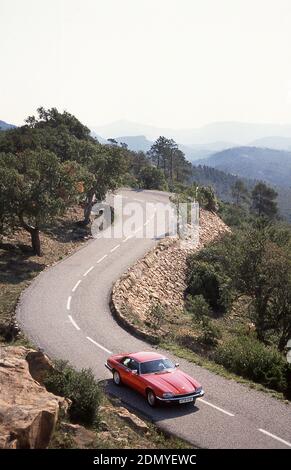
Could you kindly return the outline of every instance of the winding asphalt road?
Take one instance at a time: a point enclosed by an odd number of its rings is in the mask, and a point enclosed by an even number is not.
[[[141,216],[133,237],[107,238],[101,237],[93,240],[66,259],[41,273],[31,284],[21,297],[17,312],[18,322],[28,337],[51,357],[67,360],[76,368],[91,367],[98,380],[107,380],[108,390],[118,396],[126,403],[148,416],[162,428],[188,441],[196,447],[207,448],[291,448],[291,406],[232,380],[225,379],[189,362],[175,358],[180,362],[181,368],[198,379],[205,390],[205,397],[197,401],[196,406],[162,407],[152,410],[138,394],[124,387],[118,388],[113,385],[110,374],[103,365],[110,353],[127,352],[152,349],[148,344],[134,337],[118,325],[113,318],[109,308],[109,299],[113,284],[125,270],[157,243],[157,239],[143,237],[143,232],[155,219],[154,205],[147,214]],[[168,202],[168,194],[160,192],[122,190],[123,202],[136,202],[145,208],[145,202],[149,203]],[[121,215],[117,213],[115,225],[121,224]]]

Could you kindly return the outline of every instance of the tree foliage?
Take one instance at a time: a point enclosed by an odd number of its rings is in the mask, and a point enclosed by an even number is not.
[[[174,183],[183,183],[189,180],[192,171],[191,164],[187,161],[183,152],[178,147],[177,143],[173,139],[169,139],[161,135],[154,143],[148,153],[150,159],[155,166],[163,172],[164,176],[168,183],[170,190],[174,190]]]
[[[281,352],[291,335],[291,269],[290,246],[290,231],[259,218],[256,223],[243,228],[204,249],[188,258],[188,292],[193,296],[202,295],[214,311],[226,311],[234,299],[242,295],[249,297],[249,315],[256,327],[256,333],[259,340],[266,343],[273,342]]]
[[[0,160],[1,212],[2,218],[7,224],[18,221],[21,226],[30,233],[34,252],[39,255],[41,254],[39,232],[43,224],[64,212],[67,207],[77,200],[79,193],[77,183],[85,177],[85,171],[75,162],[60,162],[56,155],[46,150],[40,151],[32,151],[28,150],[18,155],[0,153]]]
[[[273,188],[269,187],[264,183],[260,182],[253,189],[251,194],[252,202],[251,208],[254,213],[259,216],[264,216],[269,218],[273,218],[277,216],[278,212],[277,204],[275,200],[278,194]]]

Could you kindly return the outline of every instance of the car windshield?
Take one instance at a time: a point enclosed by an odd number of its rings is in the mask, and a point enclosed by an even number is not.
[[[161,358],[161,359],[154,360],[142,363],[141,362],[140,369],[141,374],[156,373],[160,373],[165,372],[169,370],[174,369],[174,365],[170,360],[165,358]]]

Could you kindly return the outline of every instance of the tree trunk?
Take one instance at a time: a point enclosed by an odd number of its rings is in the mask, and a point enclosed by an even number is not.
[[[25,222],[23,215],[22,213],[20,216],[20,221],[21,225],[26,231],[30,233],[31,239],[31,243],[33,251],[37,256],[42,256],[39,227],[34,227]]]
[[[93,199],[94,201],[94,196],[95,192],[92,190],[89,192],[88,192],[85,204],[84,211],[84,218],[83,223],[84,225],[88,225],[90,222],[90,216],[92,208],[94,204]]]
[[[40,234],[38,229],[36,228],[34,228],[30,233],[32,246],[34,253],[38,256],[42,256],[40,240]]]

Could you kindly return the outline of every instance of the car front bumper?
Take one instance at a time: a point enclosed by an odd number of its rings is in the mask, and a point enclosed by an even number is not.
[[[203,389],[198,392],[193,392],[193,394],[181,395],[176,395],[173,397],[167,398],[156,396],[157,400],[162,401],[160,402],[170,403],[174,402],[183,403],[191,402],[203,396],[204,396],[204,391]]]

